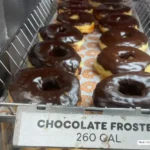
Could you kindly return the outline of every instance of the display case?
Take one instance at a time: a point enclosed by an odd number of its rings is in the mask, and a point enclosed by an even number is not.
[[[21,109],[27,108],[32,114],[33,110],[38,113],[35,109],[36,108],[40,110],[42,109],[42,113],[47,112],[45,113],[66,114],[86,114],[85,112],[91,111],[89,119],[92,115],[98,114],[102,116],[101,120],[105,121],[107,122],[106,118],[110,120],[110,116],[116,116],[116,118],[111,117],[117,121],[119,116],[128,116],[134,118],[134,116],[140,116],[139,120],[143,120],[146,123],[145,119],[149,120],[150,109],[146,109],[136,108],[135,109],[129,108],[106,108],[84,107],[76,107],[68,108],[61,106],[44,105],[36,104],[36,107],[31,104],[27,104],[9,103],[8,96],[8,92],[7,88],[10,82],[10,79],[14,78],[18,71],[22,69],[27,67],[27,55],[29,50],[33,44],[39,42],[38,37],[38,31],[40,27],[48,24],[55,20],[55,16],[57,8],[57,0],[36,0],[32,1],[28,0],[18,0],[10,1],[6,0],[4,1],[0,0],[1,6],[0,14],[2,27],[0,30],[1,35],[0,36],[0,71],[1,69],[0,78],[0,120],[1,124],[0,133],[0,150],[14,150],[19,149],[19,147],[15,148],[12,146],[13,134],[16,116],[16,110],[18,106],[21,113]],[[139,20],[140,24],[140,30],[144,32],[150,38],[150,0],[138,0],[134,1],[130,0],[125,0],[124,3],[132,7],[135,17]],[[98,148],[93,146],[91,147],[89,145],[83,146],[67,145],[67,147],[62,143],[62,147],[66,148]],[[119,147],[119,149],[134,149],[131,141],[126,146],[122,143]],[[137,146],[136,149],[149,149],[143,147]],[[114,149],[114,147],[104,147],[99,148],[107,148]],[[140,138],[135,137],[140,140],[145,140]],[[18,114],[18,121],[20,118]],[[53,146],[51,147],[57,147],[57,145]],[[106,117],[102,115],[108,115]],[[61,143],[58,147],[60,148]]]

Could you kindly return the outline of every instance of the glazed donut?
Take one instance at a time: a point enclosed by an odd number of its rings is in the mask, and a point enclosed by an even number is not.
[[[92,6],[97,7],[102,4],[105,3],[119,3],[123,1],[121,0],[89,0],[89,2]]]
[[[141,71],[148,72],[150,73],[150,56],[142,51],[132,47],[118,46],[113,46],[105,48],[98,56],[94,64],[94,68],[95,68],[97,72],[105,77],[107,77],[113,74],[115,74],[127,72],[137,72]]]
[[[129,73],[123,73],[111,76],[102,80],[102,81],[98,83],[94,91],[93,96],[94,105],[97,107],[108,107],[117,108],[115,107],[127,108],[131,107],[136,108],[134,107],[149,108],[150,106],[150,96],[149,98],[150,92],[150,75],[149,73],[141,72],[131,72]]]
[[[120,14],[116,14],[112,15],[108,15],[107,17],[103,18],[100,20],[99,21],[99,27],[101,32],[105,32],[110,30],[112,28],[120,28],[131,27],[137,29],[139,28],[139,24],[137,20],[133,17],[128,15]]]
[[[101,4],[99,7],[95,8],[94,13],[94,14],[96,18],[97,19],[99,20],[103,18],[104,17],[109,16],[107,15],[117,14],[121,14],[132,15],[132,11],[131,8],[123,4],[119,3],[103,3],[105,4]]]
[[[39,30],[40,36],[40,41],[47,40],[58,40],[71,45],[74,49],[78,50],[83,45],[84,41],[84,39],[82,33],[77,29],[69,24],[61,23],[63,24],[57,23],[55,24],[51,24],[47,26],[43,27]]]
[[[73,25],[75,27],[83,33],[90,33],[94,31],[95,24],[94,20],[95,22],[93,15],[85,12],[80,12],[72,11],[70,12],[66,12],[58,14],[57,19],[59,22],[66,23]]]
[[[78,71],[81,70],[81,59],[80,57],[72,47],[67,44],[63,43],[64,42],[54,41],[43,41],[45,42],[38,43],[33,46],[30,50],[28,54],[28,58],[30,62],[28,66],[29,67],[33,67],[33,66],[37,68],[44,67],[53,67],[58,68],[58,67],[63,69],[63,70],[71,72],[76,74],[80,72]]]
[[[139,49],[143,51],[146,51],[148,48],[148,40],[147,36],[143,33],[133,28],[114,28],[110,29],[110,31],[105,32],[100,38],[99,44],[101,49],[102,50],[107,47],[110,46],[125,46],[134,47]]]
[[[50,103],[59,105],[72,106],[77,104],[77,103],[80,99],[80,86],[78,78],[72,74],[66,72],[60,69],[48,68],[28,68],[20,71],[14,81],[9,87],[10,99],[10,101],[17,103],[43,103],[41,104]]]
[[[93,9],[91,5],[89,3],[85,3],[81,1],[80,2],[72,1],[67,1],[69,2],[64,1],[64,2],[58,4],[58,13],[66,12],[67,10],[67,12],[70,11],[78,11],[90,13],[93,13]]]

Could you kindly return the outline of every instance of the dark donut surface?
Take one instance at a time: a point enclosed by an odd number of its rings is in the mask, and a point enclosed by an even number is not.
[[[66,23],[73,25],[83,25],[90,24],[95,21],[93,15],[85,12],[71,11],[69,12],[65,12],[58,14],[57,19],[59,22]],[[72,19],[69,17],[74,16],[76,15],[80,18],[76,19]]]
[[[103,34],[100,38],[100,39],[102,42],[104,44],[108,46],[128,46],[137,48],[143,45],[143,44],[147,44],[148,40],[147,36],[143,33],[133,28],[113,28]]]
[[[99,21],[100,25],[101,25],[106,28],[119,28],[132,27],[134,28],[135,26],[139,27],[138,21],[133,17],[128,15],[120,14],[115,14],[113,15],[109,15],[105,17],[100,20]]]
[[[97,85],[94,91],[93,95],[94,105],[97,107],[112,107],[112,108],[116,107],[127,108],[131,107],[136,108],[134,107],[149,108],[150,106],[150,75],[149,73],[139,72],[133,72],[129,73],[125,73],[114,75],[104,79],[99,83]]]
[[[67,2],[65,1],[58,4],[58,10],[61,9],[67,11],[67,10],[80,11],[91,10],[92,8],[93,7],[89,4],[81,1],[79,2],[73,1],[69,1]]]
[[[140,71],[144,71],[144,70],[150,63],[150,56],[144,52],[132,47],[114,46],[113,46],[105,48],[97,57],[97,63],[103,66],[105,70],[109,70],[110,71],[114,74],[128,72]]]
[[[121,14],[125,12],[129,12],[131,9],[131,8],[123,4],[119,3],[106,3],[102,4],[96,8],[95,7],[94,14],[97,15],[101,14],[106,16],[110,14]]]
[[[80,98],[80,87],[78,78],[72,74],[66,72],[59,69],[43,68],[37,69],[33,68],[30,68],[22,70],[17,74],[17,76],[14,82],[10,85],[9,90],[11,96],[13,100],[13,102],[20,103],[49,103],[61,105],[71,106],[76,104]]]
[[[68,71],[74,73],[75,73],[77,69],[78,69],[80,65],[81,59],[80,57],[72,47],[67,44],[63,43],[64,42],[54,41],[43,41],[45,42],[38,43],[33,46],[30,50],[28,56],[29,60],[33,66],[38,67],[59,67],[66,71]]]
[[[77,29],[69,24],[62,24],[59,23],[55,24],[51,24],[47,26],[41,28],[39,31],[40,34],[44,41],[45,40],[58,40],[64,42],[64,43],[73,44],[73,43],[81,41],[83,38],[83,36],[81,32]]]

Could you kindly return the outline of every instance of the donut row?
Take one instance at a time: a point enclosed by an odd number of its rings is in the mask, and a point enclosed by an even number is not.
[[[94,105],[98,107],[116,107],[127,108],[131,107],[133,108],[137,107],[148,108],[150,107],[150,99],[149,95],[150,93],[149,89],[150,85],[150,56],[146,52],[148,48],[148,40],[147,36],[143,33],[139,31],[139,24],[136,18],[132,17],[133,12],[131,8],[121,3],[114,3],[110,2],[112,3],[99,4],[99,6],[95,8],[95,16],[98,21],[98,25],[99,29],[102,34],[98,41],[101,51],[95,60],[94,65],[95,70],[103,77],[102,81],[98,83],[93,93],[93,97]]]
[[[25,103],[50,103],[60,105],[69,106],[73,106],[77,104],[77,102],[81,100],[81,96],[80,85],[79,81],[78,76],[81,72],[82,68],[82,63],[81,58],[77,52],[83,44],[84,40],[83,33],[91,33],[94,29],[94,18],[91,14],[87,13],[92,16],[91,20],[86,18],[86,13],[84,13],[79,17],[84,19],[80,19],[80,22],[75,20],[75,18],[80,16],[71,16],[71,23],[61,21],[61,19],[66,18],[66,20],[70,18],[70,15],[75,15],[71,11],[67,13],[69,16],[63,15],[61,16],[64,12],[58,9],[59,14],[57,18],[59,22],[40,28],[38,36],[40,42],[35,44],[29,51],[28,54],[27,68],[20,71],[9,87],[9,96],[10,102]],[[87,20],[86,29],[82,26],[81,22],[83,22]],[[64,6],[69,5],[67,4],[72,2],[67,1],[59,5]],[[77,11],[76,14],[77,15],[80,11]]]
[[[101,51],[99,55],[95,57],[94,68],[104,79],[98,84],[93,92],[93,99],[95,107],[142,107],[146,108],[149,107],[149,90],[150,83],[149,79],[150,77],[149,73],[144,72],[150,72],[150,56],[144,52],[148,47],[148,38],[143,33],[139,31],[139,22],[132,16],[133,12],[131,8],[121,3],[121,0],[96,0],[81,0],[83,1],[75,0],[58,1],[57,18],[57,23],[42,27],[39,31],[38,37],[40,42],[35,44],[29,51],[28,56],[27,68],[20,71],[9,87],[10,102],[29,103],[50,103],[59,105],[72,106],[76,105],[81,99],[81,94],[80,85],[78,77],[82,70],[83,64],[81,58],[78,53],[78,51],[84,43],[84,35],[90,34],[97,28],[102,35],[97,42]]]

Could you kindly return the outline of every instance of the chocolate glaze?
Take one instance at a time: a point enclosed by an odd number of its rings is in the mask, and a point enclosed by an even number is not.
[[[65,70],[70,72],[75,73],[77,69],[78,69],[80,65],[81,59],[80,57],[72,47],[67,44],[63,43],[64,42],[54,41],[47,41],[39,43],[38,43],[33,46],[29,52],[28,56],[29,60],[33,66],[38,67],[57,67],[55,68],[59,67]]]
[[[135,27],[135,26],[139,27],[138,21],[133,17],[128,15],[120,14],[116,14],[112,15],[109,15],[105,17],[100,20],[99,19],[99,24],[106,28],[115,28],[130,27]]]
[[[103,34],[100,38],[100,41],[107,46],[128,46],[137,48],[145,44],[147,44],[148,40],[147,36],[143,33],[133,28],[113,28]]]
[[[140,71],[144,71],[144,70],[150,63],[150,56],[142,51],[139,50],[135,48],[131,47],[127,47],[119,46],[121,47],[115,46],[105,48],[97,57],[97,63],[103,66],[105,70],[109,70],[110,71],[114,74],[128,72]]]
[[[112,14],[121,14],[125,12],[129,12],[131,9],[131,8],[123,4],[119,3],[106,3],[102,4],[96,8],[95,7],[94,13],[95,15],[99,15],[99,14],[107,16],[107,15]]]
[[[54,104],[71,106],[76,104],[80,98],[80,87],[78,78],[72,74],[66,72],[59,69],[45,68],[36,69],[34,68],[32,68],[22,70],[18,73],[14,82],[10,85],[9,90],[13,100],[16,103],[50,103]]]
[[[118,3],[124,1],[122,0],[90,0],[90,1],[102,3]]]
[[[47,26],[41,28],[39,31],[40,34],[44,41],[45,40],[57,40],[65,42],[63,43],[73,44],[82,40],[83,38],[83,34],[77,29],[69,24],[61,23],[63,24],[58,23],[56,24],[51,24]]]
[[[94,105],[97,107],[112,107],[112,108],[116,107],[127,108],[131,107],[136,108],[134,107],[149,108],[150,106],[150,75],[149,73],[139,72],[132,72],[128,73],[123,73],[111,76],[102,80],[100,83],[98,83],[94,91],[93,95]]]
[[[83,25],[90,24],[95,21],[93,15],[85,12],[71,11],[70,12],[66,12],[58,14],[57,19],[59,22],[71,24],[75,26],[76,25]],[[71,19],[70,17],[75,15],[79,16],[79,19]]]
[[[69,1],[67,2],[65,1],[59,4],[58,5],[58,10],[61,9],[65,11],[71,11],[69,10],[73,11],[71,10],[76,11],[80,11],[91,10],[93,7],[89,4],[81,1],[79,2],[73,1]]]

